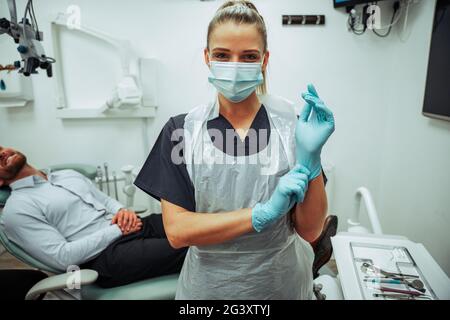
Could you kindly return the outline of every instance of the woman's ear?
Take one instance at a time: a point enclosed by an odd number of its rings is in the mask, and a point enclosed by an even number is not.
[[[0,187],[2,187],[3,186],[5,181],[1,179],[0,180]]]
[[[205,62],[209,68],[209,61],[210,63],[209,54],[208,48],[205,48],[204,51],[204,58]]]
[[[262,67],[262,70],[263,72],[266,71],[267,65],[269,60],[270,52],[268,51],[266,51],[264,55],[264,59]]]

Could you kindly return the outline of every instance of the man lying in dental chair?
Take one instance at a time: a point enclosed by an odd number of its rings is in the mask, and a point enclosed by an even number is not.
[[[99,277],[96,283],[103,287],[111,287],[123,285],[140,280],[180,272],[188,248],[175,249],[170,246],[163,227],[161,214],[154,214],[141,219],[132,211],[125,209],[123,205],[98,190],[89,179],[73,170],[64,170],[47,174],[34,168],[28,164],[25,155],[13,149],[0,146],[0,186],[9,186],[13,192],[7,201],[0,221],[0,225],[9,239],[38,260],[58,270],[65,271],[72,265],[97,270]]]

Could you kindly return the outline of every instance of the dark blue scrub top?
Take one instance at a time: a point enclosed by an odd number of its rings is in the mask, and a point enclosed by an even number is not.
[[[174,147],[183,142],[182,136],[178,141],[171,141],[173,131],[177,129],[183,129],[184,125],[184,121],[187,114],[182,114],[170,118],[163,128],[156,141],[146,161],[138,175],[134,183],[135,185],[148,194],[158,200],[162,199],[179,206],[189,211],[195,212],[195,205],[194,186],[193,186],[184,163],[178,164],[174,164],[171,158],[171,154]],[[242,143],[237,133],[233,136],[225,133],[227,129],[235,130],[228,120],[220,114],[217,118],[208,121],[206,128],[219,130],[224,138],[222,144],[213,140],[214,145],[221,150],[232,156],[244,155],[249,155],[263,150],[266,146],[270,136],[270,122],[265,108],[262,104],[254,119],[250,128],[256,130],[257,134],[257,148],[250,148],[248,136]],[[227,144],[226,138],[233,138],[233,147],[231,151],[225,147]],[[262,135],[266,134],[265,139],[260,140],[261,137],[259,133],[261,129],[266,129],[260,133]],[[324,180],[326,184],[326,178],[324,174]]]

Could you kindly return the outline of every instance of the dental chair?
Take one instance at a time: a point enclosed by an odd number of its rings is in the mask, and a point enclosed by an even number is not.
[[[32,267],[53,275],[39,282],[30,289],[26,296],[26,300],[32,300],[37,298],[42,294],[48,292],[53,292],[58,297],[62,297],[72,299],[80,298],[84,300],[169,300],[174,299],[178,280],[178,273],[140,281],[126,285],[112,288],[102,288],[95,284],[98,276],[97,271],[86,269],[82,269],[79,273],[60,271],[46,265],[34,258],[8,239],[5,233],[0,228],[0,242],[8,252],[24,263]],[[51,171],[70,169],[77,171],[92,180],[96,177],[96,168],[88,165],[70,164],[49,167]],[[10,193],[9,188],[0,188],[0,208],[3,207]],[[65,292],[67,285],[73,283],[74,276],[80,286],[80,290],[74,289]],[[76,290],[76,295],[72,294]]]

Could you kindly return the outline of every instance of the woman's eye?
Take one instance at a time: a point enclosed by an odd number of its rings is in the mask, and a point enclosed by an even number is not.
[[[228,58],[228,56],[226,54],[222,53],[214,53],[213,56],[213,58],[220,60],[224,60]]]
[[[239,60],[242,62],[255,62],[259,61],[260,58],[258,54],[245,54],[247,55],[240,56]],[[231,59],[229,54],[225,53],[217,52],[218,53],[213,53],[212,56],[213,60],[222,61],[228,61]]]
[[[257,61],[259,58],[259,56],[255,54],[248,54],[250,55],[246,55],[242,58],[246,61]]]

